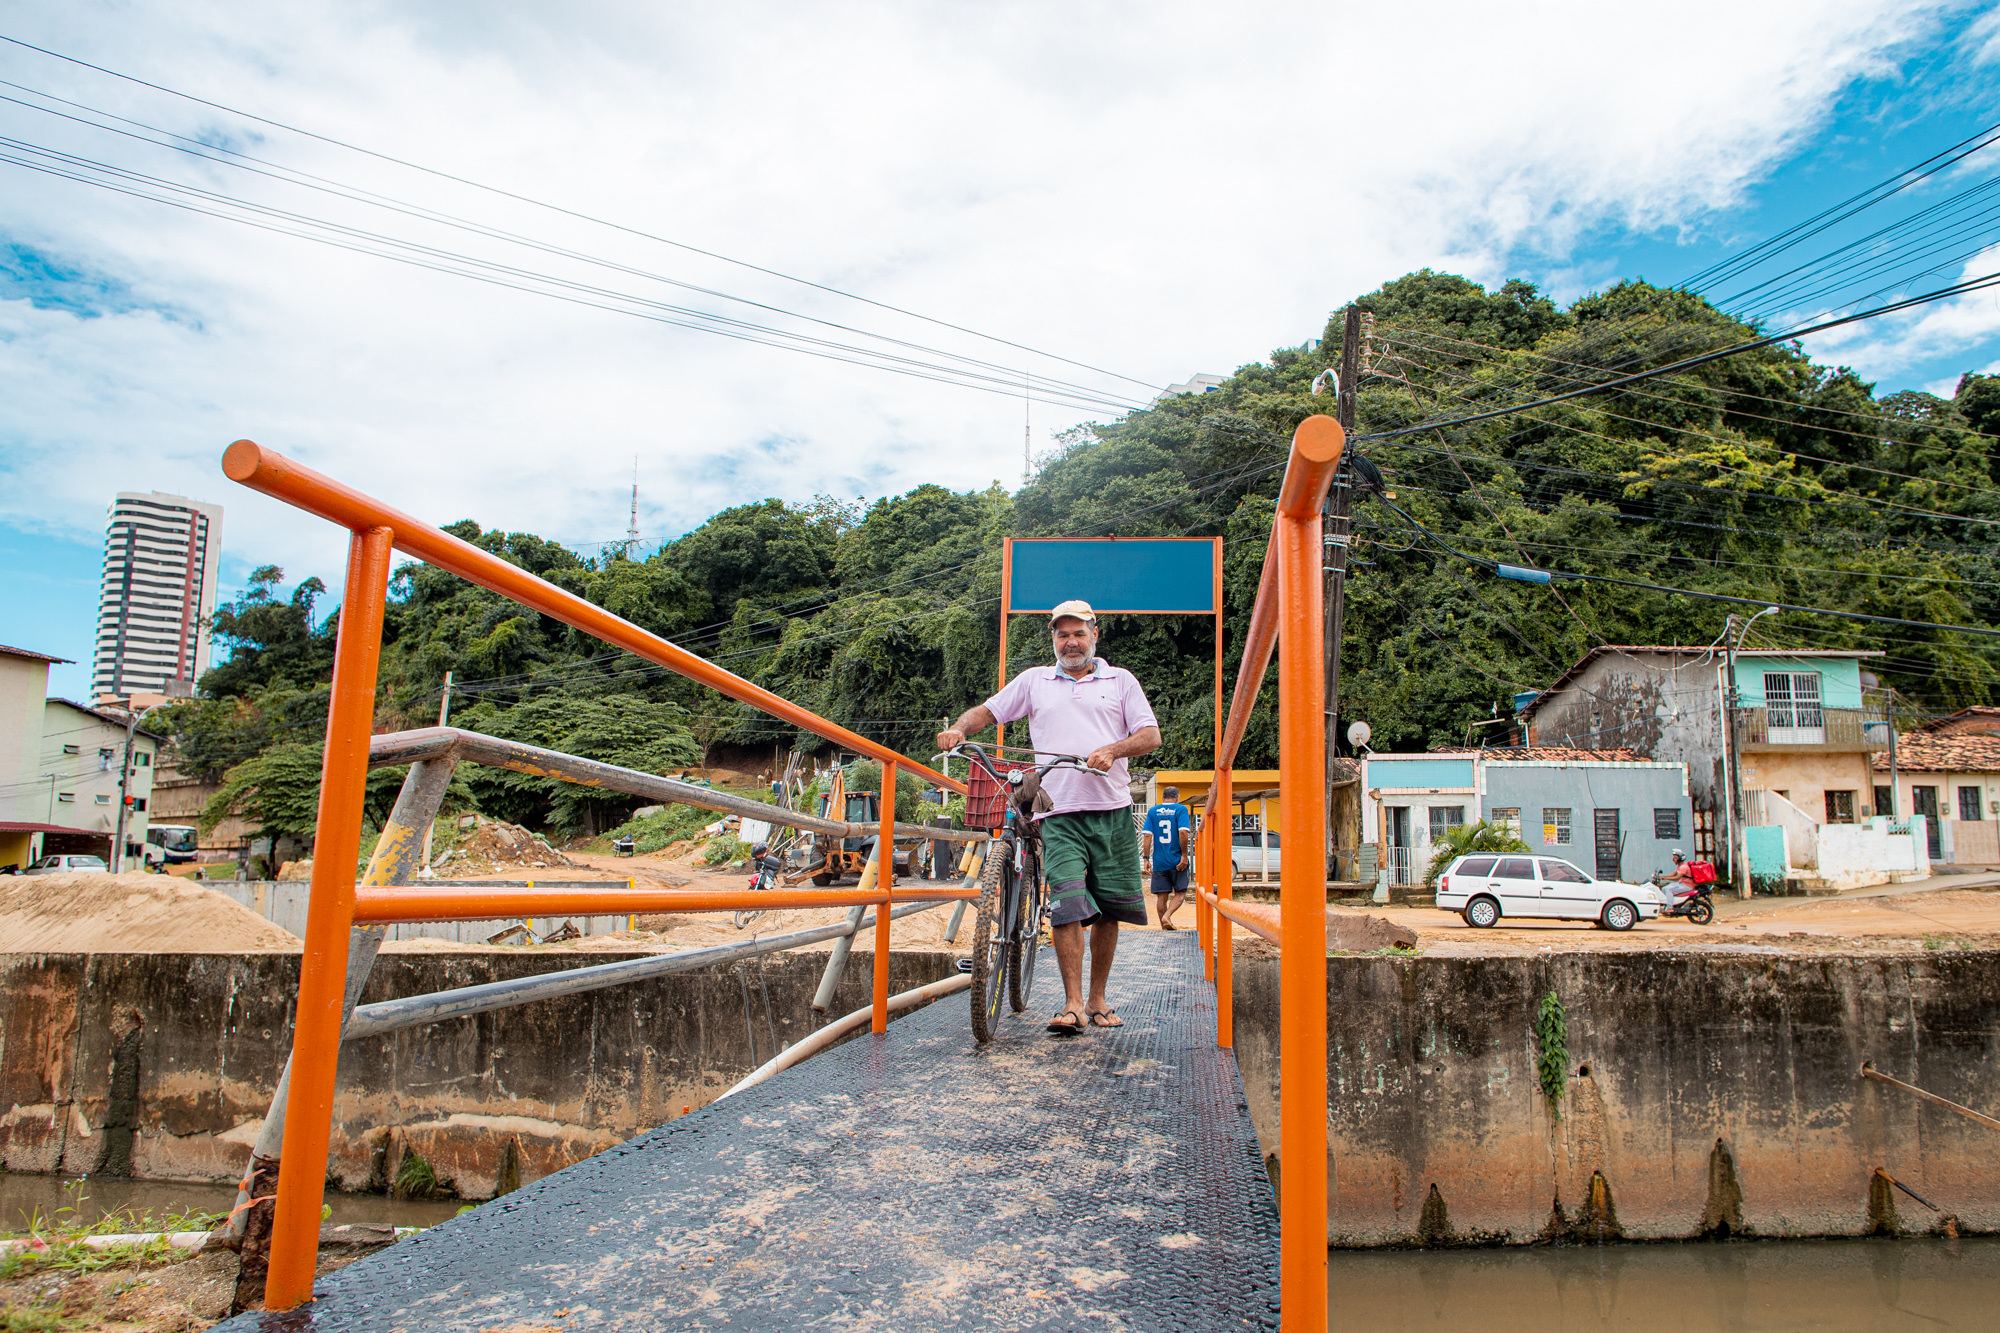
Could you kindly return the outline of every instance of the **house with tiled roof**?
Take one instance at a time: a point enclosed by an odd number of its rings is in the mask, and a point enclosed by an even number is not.
[[[1737,706],[1735,720],[1742,786],[1756,804],[1793,807],[1784,817],[1793,822],[1848,824],[1874,814],[1873,758],[1887,747],[1888,732],[1875,675],[1864,668],[1878,651],[1746,648],[1736,653]],[[1657,645],[1604,645],[1588,652],[1543,691],[1517,699],[1517,720],[1528,745],[1629,749],[1654,760],[1687,763],[1694,806],[1703,825],[1702,854],[1714,854],[1713,829],[1728,792],[1723,724],[1727,661],[1722,648]]]
[[[2000,708],[1970,708],[1899,734],[1894,757],[1885,752],[1874,756],[1875,805],[1886,813],[1891,807],[1899,816],[1925,815],[1930,859],[1961,866],[2000,866],[2000,766]],[[1895,787],[1893,808],[1890,800],[1892,778]]]

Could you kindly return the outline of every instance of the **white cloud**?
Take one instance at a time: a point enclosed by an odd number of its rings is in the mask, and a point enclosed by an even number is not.
[[[1682,5],[1673,14],[1581,4],[1406,6],[1013,5],[245,5],[190,2],[164,8],[0,3],[1,31],[278,119],[1161,383],[1223,370],[1318,333],[1329,308],[1424,264],[1494,280],[1524,246],[1561,260],[1592,227],[1692,228],[1732,204],[1827,116],[1839,90],[1930,30],[1936,10],[1913,1]],[[632,455],[641,455],[642,527],[658,537],[761,494],[887,494],[928,479],[964,487],[1019,473],[1020,400],[967,392],[539,299],[303,243],[0,166],[0,230],[18,243],[126,282],[145,307],[92,319],[0,301],[0,469],[9,521],[73,533],[95,530],[111,490],[164,488],[223,502],[230,554],[335,580],[341,535],[223,481],[215,463],[228,440],[245,434],[440,523],[461,517],[575,540],[620,534]],[[0,49],[0,76],[332,176],[673,276],[1008,364],[1020,354],[670,249],[492,198],[11,49]],[[67,145],[167,175],[164,156],[0,104],[0,134]],[[297,195],[184,161],[173,174],[298,208]],[[1037,406],[1037,437],[1082,414]],[[320,200],[310,210],[360,221],[365,211]],[[1102,388],[1144,395],[1135,385],[1065,370]]]
[[[1803,340],[1805,348],[1817,359],[1851,366],[1865,379],[1876,379],[1926,367],[1946,354],[1964,354],[1966,349],[1989,345],[2000,335],[2000,287],[1989,287],[1905,312],[1847,326]],[[2000,272],[2000,244],[1972,257],[1956,276],[1940,275],[1913,285],[1919,294]],[[1949,398],[1956,392],[1957,374],[1926,386],[1927,391]]]

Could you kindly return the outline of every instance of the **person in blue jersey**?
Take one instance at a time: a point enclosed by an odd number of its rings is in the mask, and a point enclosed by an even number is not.
[[[1179,802],[1178,788],[1169,786],[1162,790],[1162,801],[1151,808],[1144,818],[1151,845],[1151,891],[1154,896],[1158,922],[1162,929],[1175,930],[1171,917],[1186,901],[1190,872],[1191,817],[1188,808]]]

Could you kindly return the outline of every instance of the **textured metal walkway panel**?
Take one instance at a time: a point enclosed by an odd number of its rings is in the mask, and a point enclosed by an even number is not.
[[[1202,981],[1194,933],[1124,932],[1112,992],[1126,1027],[1055,1039],[1043,1027],[1061,998],[1052,955],[1041,958],[1037,1003],[984,1049],[972,1043],[965,995],[953,996],[776,1077],[320,1279],[313,1305],[287,1315],[242,1315],[224,1328],[483,1333],[612,1329],[777,1329],[1234,1330],[1277,1327],[1277,1209],[1231,1053],[1215,1049],[1212,989]]]

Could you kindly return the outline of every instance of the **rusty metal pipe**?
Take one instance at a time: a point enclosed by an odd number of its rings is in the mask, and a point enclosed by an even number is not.
[[[378,668],[393,535],[388,527],[357,522],[352,537],[335,653],[303,953],[292,1046],[291,1110],[281,1138],[281,1157],[301,1165],[279,1177],[265,1301],[269,1311],[287,1311],[311,1299],[346,986],[349,941],[356,896],[354,869],[358,856]]]
[[[420,759],[411,765],[361,882],[365,885],[408,885],[420,863],[423,832],[430,827],[444,801],[455,765],[449,758]],[[288,1110],[292,1058],[288,1057],[257,1138],[244,1178],[239,1182],[239,1199],[224,1227],[231,1235],[242,1238],[250,1224],[253,1187],[262,1175],[265,1187],[279,1167],[282,1136]],[[343,1001],[343,1032],[372,970],[385,931],[382,926],[358,926],[350,929],[346,983]]]
[[[372,737],[370,749],[370,766],[382,767],[447,756],[540,777],[547,777],[668,802],[674,802],[840,838],[873,837],[880,831],[877,824],[860,824],[822,818],[692,784],[454,727],[430,727]],[[942,828],[925,825],[896,824],[897,838],[976,842],[990,839],[986,831]]]
[[[434,881],[423,886],[363,889],[355,893],[354,920],[370,922],[458,921],[556,916],[579,916],[711,911],[774,910],[897,902],[942,902],[977,899],[980,890],[949,886],[876,889],[863,896],[858,889],[778,890],[629,889],[613,886],[604,890],[540,888],[527,883],[519,887],[450,888],[447,881]]]
[[[831,1004],[834,993],[844,974],[852,946],[854,931],[850,931],[835,942],[811,1006],[815,1012],[824,1012]],[[872,844],[856,886],[857,893],[868,892],[877,872],[880,845],[878,840]],[[867,909],[867,902],[858,902],[850,909],[848,924],[857,928]]]
[[[355,1011],[343,1039],[350,1042],[416,1026],[525,1004],[771,954],[831,939],[850,939],[858,931],[872,928],[876,920],[871,913],[854,922],[842,922],[714,947],[582,967],[560,972],[471,986],[363,1006]],[[891,916],[900,918],[940,907],[942,903],[913,903],[893,908]]]
[[[947,790],[965,794],[965,784],[910,761],[895,752],[752,683],[506,561],[249,440],[237,440],[226,449],[221,465],[229,479],[352,530],[387,530],[396,549],[481,586],[836,744],[884,763],[902,763]]]
[[[2000,1129],[2000,1121],[1874,1069],[1871,1062],[1864,1063],[1861,1070],[1863,1078],[1894,1087],[1990,1128]]]

